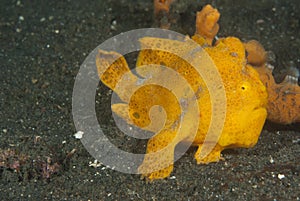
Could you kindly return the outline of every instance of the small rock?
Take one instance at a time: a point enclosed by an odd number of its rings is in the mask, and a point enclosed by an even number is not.
[[[274,163],[274,158],[273,160],[272,156],[270,156],[270,163]]]
[[[263,19],[259,19],[255,22],[258,24],[260,24],[264,23],[264,20]]]
[[[74,137],[77,139],[81,139],[84,133],[83,131],[79,131],[73,135],[75,136]]]
[[[285,175],[283,174],[278,174],[278,177],[281,181],[281,179],[285,178]]]

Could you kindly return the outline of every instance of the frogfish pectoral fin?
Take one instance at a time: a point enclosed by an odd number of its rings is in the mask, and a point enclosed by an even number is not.
[[[129,100],[128,93],[129,95],[128,90],[130,90],[131,86],[137,81],[137,77],[133,74],[132,74],[124,57],[120,54],[116,52],[101,50],[101,48],[96,56],[96,64],[99,78],[100,78],[103,83],[111,89],[118,94],[118,95],[123,101],[128,102]],[[117,86],[122,86],[123,87],[119,87]]]

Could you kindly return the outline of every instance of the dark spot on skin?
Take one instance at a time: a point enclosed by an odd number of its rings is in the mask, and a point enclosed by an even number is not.
[[[160,65],[165,66],[167,65],[163,62],[160,62]]]
[[[133,117],[135,117],[137,119],[141,118],[140,117],[139,113],[135,112],[134,114],[133,112]]]

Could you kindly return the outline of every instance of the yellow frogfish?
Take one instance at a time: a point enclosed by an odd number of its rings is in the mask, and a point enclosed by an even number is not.
[[[257,142],[267,116],[267,111],[271,108],[268,100],[271,87],[263,85],[267,82],[263,75],[259,74],[256,68],[263,68],[266,59],[252,50],[260,47],[259,44],[243,43],[238,38],[232,37],[222,38],[213,43],[214,38],[219,28],[217,22],[220,16],[219,12],[208,4],[197,14],[196,27],[196,34],[191,38],[205,50],[203,54],[208,55],[217,70],[222,81],[225,98],[221,103],[226,109],[226,113],[219,111],[214,111],[213,107],[214,91],[209,90],[209,86],[193,65],[177,55],[157,48],[158,47],[166,47],[175,52],[180,52],[184,55],[188,54],[188,37],[187,42],[160,38],[146,37],[140,39],[141,50],[138,56],[136,66],[136,73],[132,73],[125,59],[119,53],[100,50],[96,57],[97,68],[101,81],[118,95],[122,102],[111,105],[114,112],[130,124],[155,133],[148,141],[144,160],[137,171],[150,180],[165,178],[171,174],[173,168],[175,149],[178,144],[188,142],[198,147],[194,157],[198,164],[206,164],[212,162],[217,162],[222,159],[221,153],[224,149],[241,147],[246,148],[253,147]],[[167,79],[167,83],[173,83],[170,89],[154,84],[143,85],[140,78],[151,77],[152,72]],[[215,113],[219,116],[224,116],[219,136],[205,140],[212,124],[217,123],[212,121],[212,117]],[[170,76],[170,80],[164,73],[165,69],[158,66],[165,66],[184,78],[189,85],[194,96],[187,97],[188,91],[175,77]],[[189,116],[182,113],[182,107],[184,107],[184,98],[178,97],[178,95],[195,101],[198,112],[195,117],[194,111],[188,111],[193,115]],[[120,90],[118,86],[118,81],[125,78],[127,83],[139,85],[134,89]],[[209,71],[212,65],[205,65],[205,62],[196,63],[197,67]],[[202,154],[202,148],[207,144],[213,145],[211,149],[207,154]],[[153,124],[161,118],[165,119],[160,125]],[[144,65],[153,66],[153,70],[143,68]],[[178,132],[179,128],[185,132]],[[115,61],[108,66],[111,60]],[[154,154],[161,151],[160,155]],[[160,107],[153,109],[155,105]],[[192,132],[195,126],[195,133]],[[296,99],[298,105],[300,101]],[[180,120],[185,117],[185,121]],[[292,121],[295,121],[294,115]],[[264,52],[263,48],[259,49]]]

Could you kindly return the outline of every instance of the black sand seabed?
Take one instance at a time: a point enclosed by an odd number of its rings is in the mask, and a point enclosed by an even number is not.
[[[1,69],[0,73],[1,91],[0,147],[2,151],[9,148],[16,151],[11,163],[19,159],[23,153],[29,159],[19,166],[19,173],[10,168],[0,168],[0,200],[212,200],[300,200],[300,194],[300,146],[299,142],[300,134],[299,124],[287,126],[280,126],[267,123],[256,146],[251,149],[237,149],[225,151],[222,156],[227,160],[207,165],[196,165],[193,156],[195,149],[191,149],[176,163],[171,178],[147,183],[137,175],[124,174],[101,166],[97,168],[89,167],[89,162],[94,160],[77,139],[73,136],[76,131],[73,123],[71,109],[73,84],[80,66],[89,52],[106,39],[125,31],[153,26],[153,8],[152,1],[115,0],[107,1],[33,1],[2,1],[0,5],[0,49]],[[193,34],[195,12],[208,2],[218,7],[221,15],[219,36],[237,36],[243,40],[258,39],[266,49],[272,51],[276,57],[274,64],[276,77],[280,80],[285,69],[291,66],[300,66],[300,41],[299,37],[300,27],[300,4],[298,0],[282,1],[274,0],[236,1],[232,0],[222,1],[176,1],[171,10],[177,22],[171,29],[184,34]],[[112,139],[124,147],[133,148],[129,141],[124,142],[119,131],[111,123],[111,115],[109,108],[110,94],[107,88],[101,86],[98,92],[102,110],[102,124]],[[47,157],[52,159],[50,164],[58,163],[57,173],[48,175],[43,165],[47,165]],[[73,155],[66,156],[72,149],[77,149]],[[140,146],[141,151],[145,148]]]

